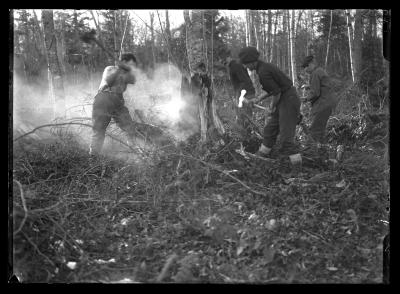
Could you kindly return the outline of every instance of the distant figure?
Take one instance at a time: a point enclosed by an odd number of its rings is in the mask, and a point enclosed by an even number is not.
[[[239,57],[243,65],[250,70],[255,70],[259,77],[262,87],[267,93],[263,94],[256,98],[254,102],[260,101],[272,94],[271,109],[270,113],[264,129],[264,139],[262,144],[257,153],[262,156],[267,157],[270,153],[273,146],[276,142],[279,133],[282,145],[280,153],[284,155],[288,155],[291,162],[294,165],[300,164],[302,160],[300,155],[294,142],[296,127],[300,117],[300,100],[291,80],[278,68],[274,65],[259,59],[259,53],[255,47],[245,47],[240,50]]]
[[[119,66],[109,66],[105,68],[97,95],[95,95],[92,113],[93,128],[93,132],[90,149],[90,155],[99,154],[102,148],[104,142],[106,130],[112,118],[113,118],[119,127],[126,132],[131,143],[135,135],[135,124],[132,119],[127,108],[124,104],[123,94],[127,88],[127,84],[134,84],[136,80],[134,75],[132,72],[132,67],[136,65],[136,57],[131,53],[125,53],[121,55]]]
[[[228,65],[229,70],[230,80],[233,86],[236,105],[238,105],[238,100],[242,89],[246,90],[245,98],[250,99],[255,98],[255,89],[253,85],[250,77],[247,70],[240,62],[236,60],[231,57],[230,52],[225,61],[225,64]],[[242,108],[237,107],[237,123],[243,128],[246,135],[250,135],[251,130],[250,127],[251,124],[249,123],[248,118],[252,118],[253,112],[251,106],[247,104],[243,104]]]
[[[318,66],[313,56],[307,56],[302,65],[306,72],[310,74],[310,79],[309,86],[310,90],[308,96],[303,100],[307,102],[311,102],[312,107],[311,112],[311,117],[312,123],[310,129],[310,141],[317,144],[323,144],[325,139],[325,131],[328,119],[335,108],[337,103],[337,99],[332,90],[331,80],[325,71],[325,70]]]

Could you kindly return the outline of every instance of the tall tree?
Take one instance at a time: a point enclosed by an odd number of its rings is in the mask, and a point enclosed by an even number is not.
[[[208,43],[209,41],[206,33],[204,29],[204,11],[198,10],[193,10],[190,17],[189,11],[185,10],[184,13],[184,17],[186,28],[186,44],[188,55],[190,74],[190,85],[192,95],[197,99],[200,119],[201,142],[206,142],[208,137],[208,130],[213,125],[220,134],[224,134],[225,130],[222,123],[217,114],[215,101],[211,87],[210,73],[208,65],[207,54],[206,50],[211,47]]]
[[[291,24],[289,21],[290,29],[289,28],[290,39],[290,54],[291,66],[292,80],[295,86],[297,87],[297,81],[296,54],[295,50],[296,48],[295,44],[296,38],[296,28],[295,23],[296,25],[296,19],[295,10],[292,10],[291,20]]]
[[[150,12],[150,27],[151,43],[152,61],[152,66],[154,69],[154,67],[156,63],[155,46],[154,29],[154,12]]]
[[[350,10],[346,10],[346,15],[348,32],[349,50],[349,58],[351,70],[351,74],[353,83],[355,82],[355,77],[354,60],[353,53],[354,55],[353,44],[352,30],[351,23],[351,17]]]
[[[362,16],[363,10],[359,9],[356,9],[355,15],[354,28],[354,44],[353,48],[354,52],[353,56],[354,58],[354,65],[355,83],[359,83],[360,79],[362,64],[362,29],[363,31],[362,22]]]
[[[54,99],[54,103],[55,117],[64,116],[65,114],[65,97],[62,70],[58,60],[57,51],[57,40],[55,35],[53,10],[42,10],[42,18],[46,51],[46,53],[48,64],[48,70],[50,74],[51,78],[49,81],[50,87],[52,90]]]
[[[272,62],[272,42],[271,29],[272,31],[272,13],[270,9],[268,9],[268,25],[267,42],[267,60],[270,62]]]
[[[325,70],[327,67],[329,51],[330,41],[332,26],[333,10],[330,10],[330,22],[328,38],[327,42],[327,46],[325,62]]]
[[[276,41],[278,22],[278,11],[276,11],[275,15],[274,28],[274,32],[272,37],[271,35],[271,62],[275,63],[275,65],[278,65],[277,51],[278,51],[276,43],[277,43]]]
[[[118,29],[117,22],[117,17],[118,11],[114,9],[113,14],[114,25],[113,32],[114,50],[114,62],[116,66],[117,64],[118,52],[119,52],[118,47],[117,33]]]

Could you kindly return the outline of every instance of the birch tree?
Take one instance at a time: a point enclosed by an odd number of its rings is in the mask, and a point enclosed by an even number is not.
[[[272,26],[272,13],[270,9],[268,11],[268,24],[267,41],[267,60],[270,62],[272,62],[272,38],[271,34]]]
[[[54,26],[54,21],[53,10],[42,10],[42,18],[46,58],[48,67],[50,92],[53,97],[54,105],[54,113],[55,117],[64,116],[65,114],[65,97],[63,79],[62,69],[58,60],[57,51],[57,40],[55,35]]]
[[[325,63],[325,69],[327,68],[328,58],[329,53],[330,39],[332,27],[332,20],[333,14],[333,10],[331,10],[330,17],[330,25],[329,30],[327,43],[327,47]]]
[[[191,93],[198,102],[199,115],[200,119],[201,142],[204,143],[208,140],[208,131],[213,125],[220,135],[224,134],[225,130],[223,124],[218,116],[215,101],[213,94],[210,76],[210,69],[208,65],[208,57],[212,54],[207,54],[207,50],[211,47],[210,42],[204,29],[204,11],[200,10],[193,10],[190,15],[189,10],[183,11],[186,28],[186,46],[188,55],[190,75],[190,81],[189,81]]]
[[[152,12],[150,12],[150,27],[151,43],[152,61],[153,69],[156,63],[155,46],[154,29],[154,13]]]
[[[354,52],[353,54],[354,70],[355,83],[358,83],[360,80],[361,70],[362,66],[361,61],[362,63],[362,29],[363,31],[362,24],[362,11],[361,9],[357,9],[355,13],[354,30],[354,44],[353,48]]]
[[[291,67],[291,74],[293,83],[297,88],[297,78],[296,59],[295,48],[295,44],[296,26],[295,28],[296,19],[295,10],[290,11],[292,12],[291,19],[290,18],[288,19],[292,21],[290,22],[289,20],[289,24],[290,44],[290,57],[291,63],[290,61]]]

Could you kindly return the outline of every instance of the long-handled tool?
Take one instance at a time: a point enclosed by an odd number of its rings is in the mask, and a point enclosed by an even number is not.
[[[245,95],[247,91],[243,89],[242,91],[241,89],[241,94],[239,98],[239,100],[238,107],[241,108],[242,108],[244,100],[245,101],[247,101],[246,97],[245,99],[244,96]]]
[[[248,104],[249,100],[245,98],[244,97],[247,91],[243,89],[242,91],[241,89],[241,94],[239,98],[239,100],[238,107],[241,108],[243,107],[243,102],[247,102]],[[266,108],[262,106],[257,104],[253,104],[255,108],[256,107],[260,109],[265,110],[266,110]]]

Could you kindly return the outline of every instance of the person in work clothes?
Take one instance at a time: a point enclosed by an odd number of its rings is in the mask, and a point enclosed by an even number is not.
[[[312,122],[309,130],[312,143],[316,143],[318,146],[324,143],[326,126],[329,118],[336,106],[337,102],[336,96],[333,94],[332,89],[331,80],[325,71],[325,70],[318,66],[313,56],[307,56],[302,65],[306,72],[310,74],[309,93],[304,101],[311,103],[311,120]]]
[[[294,141],[295,137],[296,126],[300,117],[300,100],[291,80],[278,68],[274,65],[259,59],[259,53],[255,47],[246,47],[241,49],[239,56],[241,63],[250,70],[255,70],[259,77],[263,90],[267,92],[254,99],[250,102],[258,102],[269,96],[273,96],[270,107],[271,111],[264,130],[264,137],[263,142],[257,153],[257,154],[265,157],[269,155],[273,146],[276,142],[279,133],[282,145],[281,148],[281,154],[289,156],[291,163],[296,165],[301,163],[301,156],[298,151]]]
[[[255,89],[253,85],[250,77],[246,68],[238,61],[234,59],[229,55],[226,59],[226,64],[228,65],[230,78],[234,91],[236,106],[238,103],[238,99],[241,93],[241,90],[246,90],[245,98],[250,99],[255,98]],[[246,135],[250,134],[250,124],[247,119],[252,118],[252,108],[247,104],[243,104],[242,108],[237,108],[237,123],[243,128]]]
[[[135,124],[132,119],[127,108],[124,104],[123,94],[126,89],[128,84],[134,84],[136,80],[132,72],[132,67],[136,65],[136,57],[131,53],[125,53],[121,55],[119,66],[109,66],[105,68],[97,95],[95,95],[92,113],[93,129],[93,133],[90,148],[90,155],[99,154],[102,148],[104,142],[106,130],[112,118],[113,118],[119,127],[126,132],[131,143],[135,135]]]

